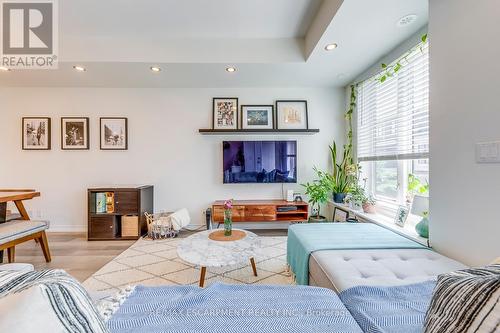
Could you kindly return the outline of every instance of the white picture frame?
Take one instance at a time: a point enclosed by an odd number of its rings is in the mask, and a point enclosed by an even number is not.
[[[241,129],[274,129],[274,105],[241,105]]]
[[[405,206],[399,206],[395,216],[395,224],[401,227],[404,227],[405,224],[409,214],[409,208]]]

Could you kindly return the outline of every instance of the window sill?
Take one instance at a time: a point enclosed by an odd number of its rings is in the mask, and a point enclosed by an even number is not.
[[[404,227],[400,227],[394,223],[394,218],[389,217],[385,215],[378,213],[366,213],[362,211],[355,210],[351,208],[345,204],[339,204],[332,201],[328,201],[328,205],[330,205],[333,207],[338,207],[349,212],[349,213],[353,215],[359,220],[376,224],[395,232],[403,236],[419,243],[425,246],[431,247],[428,239],[419,236],[415,230],[415,224],[418,223],[419,218],[414,216],[409,216],[407,222]]]

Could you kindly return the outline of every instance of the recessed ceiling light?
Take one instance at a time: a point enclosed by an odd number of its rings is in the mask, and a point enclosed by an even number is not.
[[[76,65],[72,67],[77,71],[81,72],[85,72],[86,70],[86,68],[82,66],[78,65]]]
[[[409,25],[414,22],[417,18],[417,15],[413,14],[408,14],[410,15],[406,15],[400,18],[397,23],[397,26],[401,27]]]
[[[151,71],[157,73],[161,71],[162,69],[160,67],[156,66],[151,66],[150,69]]]
[[[332,44],[328,44],[325,46],[325,50],[327,51],[330,51],[336,49],[338,45],[335,43],[330,43]]]
[[[6,67],[2,66],[0,66],[0,70],[3,71],[10,71],[10,69]]]
[[[230,67],[226,67],[226,71],[230,73],[236,72],[236,68],[232,66],[228,66]]]

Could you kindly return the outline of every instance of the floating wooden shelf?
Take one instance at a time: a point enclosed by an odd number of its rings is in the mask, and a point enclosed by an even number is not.
[[[307,135],[311,135],[319,133],[320,129],[199,129],[199,133],[205,135],[231,135],[254,134],[274,134],[272,135],[281,134],[288,134]]]

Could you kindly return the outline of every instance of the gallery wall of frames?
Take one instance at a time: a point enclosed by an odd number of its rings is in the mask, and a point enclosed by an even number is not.
[[[48,117],[22,117],[22,150],[50,150],[52,145],[52,137],[51,126],[52,118]],[[62,150],[90,150],[90,135],[89,126],[90,118],[86,117],[61,117],[60,146]],[[99,134],[99,144],[101,150],[128,150],[128,119],[124,117],[101,117],[99,120],[100,133]]]

